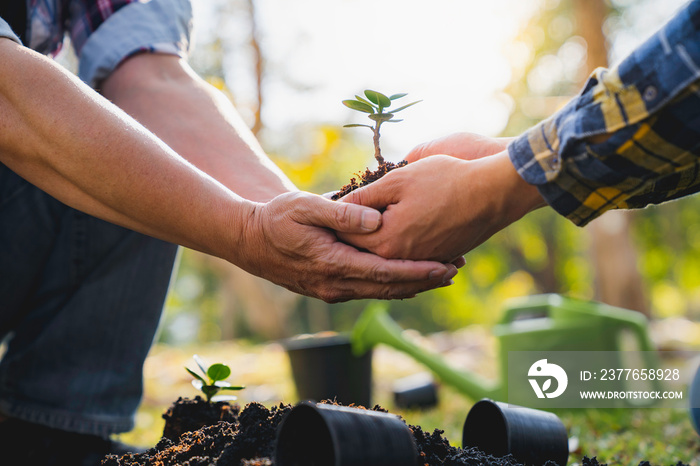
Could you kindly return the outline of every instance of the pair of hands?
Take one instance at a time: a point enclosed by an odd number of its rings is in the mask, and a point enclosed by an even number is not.
[[[435,260],[447,263],[463,260],[463,255],[530,211],[545,205],[536,187],[528,184],[518,175],[509,158],[506,148],[510,138],[489,138],[470,133],[458,133],[418,146],[407,157],[410,165],[391,172],[379,180],[346,196],[343,201],[383,210],[383,225],[377,231],[366,234],[341,234],[342,239],[360,248],[368,250],[383,257],[420,260]]]
[[[181,155],[220,183],[213,185],[192,172],[177,178],[164,168],[159,168],[159,179],[166,178],[178,181],[169,183],[179,188],[162,204],[172,207],[164,210],[186,213],[176,225],[161,225],[169,233],[183,233],[166,238],[224,258],[250,272],[299,293],[334,302],[360,298],[404,298],[448,283],[457,272],[455,266],[432,261],[415,262],[385,259],[356,249],[338,240],[335,231],[351,234],[362,234],[374,231],[381,225],[381,214],[373,209],[356,205],[334,202],[312,194],[298,192],[292,183],[271,163],[241,120],[231,102],[217,90],[197,77],[184,61],[174,56],[140,53],[123,62],[102,85],[104,95],[139,121]],[[188,206],[175,202],[174,195],[183,197]]]
[[[405,298],[426,290],[448,285],[460,266],[464,265],[463,255],[506,226],[544,203],[536,188],[526,183],[516,172],[505,149],[510,139],[492,139],[468,133],[460,133],[416,147],[408,156],[409,166],[391,172],[381,179],[346,196],[343,202],[332,202],[320,196],[300,192],[283,194],[264,204],[258,204],[249,221],[246,243],[260,254],[248,257],[246,269],[296,292],[335,302],[359,298]],[[373,253],[362,252],[344,241]]]

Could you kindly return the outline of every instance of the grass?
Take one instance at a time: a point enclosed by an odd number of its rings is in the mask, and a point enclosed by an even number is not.
[[[142,446],[152,446],[161,438],[163,425],[162,414],[178,396],[193,397],[198,393],[190,383],[191,378],[182,367],[194,368],[193,354],[198,354],[210,363],[223,361],[232,368],[231,383],[245,384],[248,388],[238,393],[240,405],[257,400],[268,406],[282,402],[291,403],[297,402],[287,356],[279,344],[252,345],[242,342],[226,342],[221,343],[177,348],[162,346],[155,346],[146,363],[144,401],[137,415],[137,425],[133,432],[121,435],[120,440]],[[646,459],[654,465],[673,465],[680,461],[686,464],[700,465],[700,438],[693,430],[686,411],[667,408],[647,408],[643,409],[582,409],[557,412],[579,447],[569,457],[569,465],[579,463],[584,455],[612,465],[636,465]],[[375,378],[373,392],[375,402],[400,415],[410,424],[419,425],[425,430],[441,429],[453,445],[461,445],[462,425],[473,402],[448,387],[440,387],[438,407],[423,411],[404,411],[395,409],[392,402],[391,389],[393,380],[425,370],[406,355],[384,347],[375,350],[373,361]]]

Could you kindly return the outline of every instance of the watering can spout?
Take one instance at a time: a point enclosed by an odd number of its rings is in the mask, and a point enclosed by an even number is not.
[[[450,385],[474,400],[485,398],[502,399],[502,390],[499,384],[482,378],[475,374],[456,369],[445,362],[443,358],[418,346],[404,337],[402,333],[403,329],[387,314],[386,306],[382,303],[372,303],[362,313],[352,330],[351,339],[352,348],[356,356],[360,356],[377,344],[382,343],[406,353],[427,367],[439,377],[443,383]]]

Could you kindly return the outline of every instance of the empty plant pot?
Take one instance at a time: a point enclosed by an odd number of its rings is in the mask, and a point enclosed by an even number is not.
[[[566,429],[560,419],[552,413],[483,399],[474,405],[468,414],[463,428],[463,447],[476,447],[486,453],[500,458],[510,453],[520,462],[527,465],[541,465],[550,460],[561,466],[565,466],[568,459],[568,437]]]
[[[293,408],[282,422],[278,431],[275,464],[279,466],[417,466],[419,457],[412,433],[406,424],[394,415],[357,408],[303,402]]]
[[[286,340],[284,346],[289,357],[294,381],[299,399],[319,401],[326,400],[336,400],[340,403],[348,405],[353,404],[369,407],[371,402],[371,389],[372,355],[370,351],[359,357],[353,355],[348,335],[319,336]]]
[[[437,394],[437,386],[430,374],[424,373],[420,373],[397,380],[393,386],[393,394],[395,407],[406,408],[423,409],[432,407],[436,405],[438,401]]]

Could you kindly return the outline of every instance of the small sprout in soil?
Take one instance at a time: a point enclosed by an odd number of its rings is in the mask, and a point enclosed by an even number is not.
[[[375,152],[374,156],[380,166],[384,163],[379,143],[380,135],[380,127],[385,122],[399,122],[404,120],[394,119],[395,114],[408,108],[421,101],[413,102],[394,109],[389,108],[394,103],[393,101],[406,96],[405,93],[394,94],[388,97],[381,93],[371,90],[365,90],[364,94],[366,98],[356,95],[355,99],[345,100],[341,102],[346,106],[357,111],[368,114],[368,118],[374,121],[374,126],[363,124],[352,124],[344,125],[344,127],[365,127],[370,129],[373,133],[373,139]]]
[[[220,391],[236,391],[244,389],[246,386],[234,386],[224,380],[231,375],[231,370],[227,365],[220,363],[213,364],[206,369],[202,359],[197,355],[192,356],[205,377],[203,377],[185,366],[186,371],[196,379],[191,382],[193,386],[205,395],[207,402],[226,401],[232,401],[237,399],[237,397],[224,395],[214,396]]]

